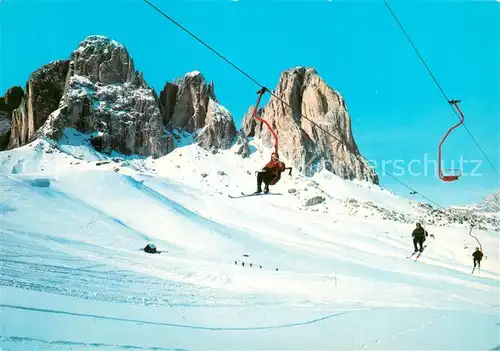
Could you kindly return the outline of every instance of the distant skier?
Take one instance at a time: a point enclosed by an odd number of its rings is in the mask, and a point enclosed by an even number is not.
[[[418,251],[422,252],[423,250],[423,245],[428,235],[427,231],[422,227],[420,223],[416,223],[416,227],[413,232],[412,234],[414,246],[414,250],[415,254]],[[417,243],[420,247],[421,248],[417,248]]]
[[[479,247],[476,247],[476,249],[474,253],[472,254],[474,266],[474,270],[475,269],[477,265],[480,270],[480,263],[483,257],[483,253],[480,251]]]
[[[279,160],[279,155],[274,151],[271,156],[271,161],[267,163],[261,171],[257,173],[257,189],[256,193],[261,193],[262,191],[261,185],[264,181],[265,187],[263,192],[267,194],[269,191],[269,185],[274,185],[281,179],[281,174],[286,168],[285,164]]]

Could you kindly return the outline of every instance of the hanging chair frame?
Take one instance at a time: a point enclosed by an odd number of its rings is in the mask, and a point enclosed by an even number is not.
[[[455,171],[459,174],[455,175],[444,175],[441,167],[442,151],[442,146],[444,142],[451,132],[458,127],[463,124],[464,120],[464,116],[462,112],[458,106],[459,100],[452,100],[448,102],[453,105],[455,109],[459,112],[460,116],[460,121],[456,124],[451,127],[444,136],[441,141],[438,148],[438,174],[440,179],[446,182],[450,182],[458,180],[462,174],[460,170],[455,169],[451,170],[443,170],[447,172]]]

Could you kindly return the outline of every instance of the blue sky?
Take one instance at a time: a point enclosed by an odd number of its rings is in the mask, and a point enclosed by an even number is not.
[[[407,170],[397,178],[444,205],[475,202],[500,186],[499,179],[463,127],[454,131],[445,143],[443,156],[446,167],[458,166],[460,158],[467,161],[463,168],[466,174],[458,182],[444,183],[435,176],[431,163],[428,174],[423,173],[425,160],[436,160],[438,144],[446,131],[457,119],[388,11],[381,1],[264,1],[254,0],[224,1],[198,1],[150,0],[269,88],[274,88],[282,71],[297,66],[313,66],[328,84],[344,96],[351,117],[354,136],[362,154],[376,163],[382,186],[409,197],[407,190],[381,172],[383,162],[386,171],[400,173],[390,164],[396,161]],[[96,34],[106,35],[125,45],[148,83],[159,91],[164,85],[189,71],[198,70],[215,83],[216,96],[233,113],[238,128],[244,114],[255,100],[257,86],[140,0],[56,0],[3,0],[0,4],[1,26],[0,95],[13,85],[24,85],[30,74],[42,65],[56,59],[66,59],[86,36]],[[461,99],[467,126],[500,172],[500,45],[499,4],[493,1],[471,2],[445,1],[431,2],[391,1],[391,6],[450,98]],[[409,174],[408,168],[411,160],[414,174]]]

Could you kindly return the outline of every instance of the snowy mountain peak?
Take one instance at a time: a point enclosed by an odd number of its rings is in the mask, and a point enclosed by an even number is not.
[[[87,50],[105,50],[111,46],[117,48],[122,49],[126,48],[122,44],[108,37],[101,35],[91,35],[86,37],[83,41],[80,42],[78,48],[73,51],[74,54],[81,53]]]
[[[500,190],[497,190],[497,191],[491,194],[484,199],[476,206],[479,211],[484,212],[500,212]]]
[[[351,125],[351,121],[344,100],[340,94],[329,86],[318,74],[315,69],[308,67],[297,67],[284,71],[281,75],[278,85],[274,93],[279,99],[273,96],[263,108],[262,118],[272,125],[279,138],[279,153],[291,160],[293,166],[310,175],[325,169],[346,179],[355,179],[364,180],[378,184],[378,177],[375,171],[362,156],[354,140]],[[255,120],[251,106],[243,122],[245,135],[261,138],[266,146],[272,147],[275,142],[273,136],[264,124]],[[288,107],[283,106],[282,100],[286,102]]]
[[[71,54],[70,75],[78,75],[88,77],[91,81],[106,84],[117,84],[130,83],[140,87],[148,87],[140,73],[135,71],[134,64],[125,46],[115,41],[103,36],[90,36],[81,42],[78,48]]]
[[[185,74],[185,77],[190,77],[201,76],[203,80],[204,78],[204,77],[200,71],[196,70],[195,71],[189,72]]]
[[[500,190],[498,190],[487,196],[477,204],[461,207],[454,207],[463,209],[471,211],[475,211],[483,213],[496,214],[500,215]]]

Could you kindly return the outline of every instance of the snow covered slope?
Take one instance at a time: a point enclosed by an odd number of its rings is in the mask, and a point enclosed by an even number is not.
[[[193,145],[181,146],[166,156],[155,160],[116,155],[112,158],[93,152],[84,136],[67,129],[66,145],[51,145],[42,140],[1,154],[2,265],[1,272],[2,297],[0,347],[4,350],[60,349],[65,350],[117,349],[202,350],[413,350],[491,350],[500,347],[498,332],[500,258],[498,252],[498,231],[477,231],[486,255],[480,273],[471,275],[471,256],[475,243],[465,227],[426,227],[435,235],[418,261],[405,258],[412,252],[411,233],[414,224],[382,219],[390,215],[425,221],[418,206],[372,184],[346,181],[326,172],[311,179],[287,174],[271,190],[275,195],[231,199],[227,196],[255,190],[255,172],[267,161],[270,151],[253,141],[251,157],[242,159],[229,150],[213,154]],[[152,241],[163,253],[152,256],[139,250]],[[306,201],[317,196],[325,198],[321,204],[306,206]]]

